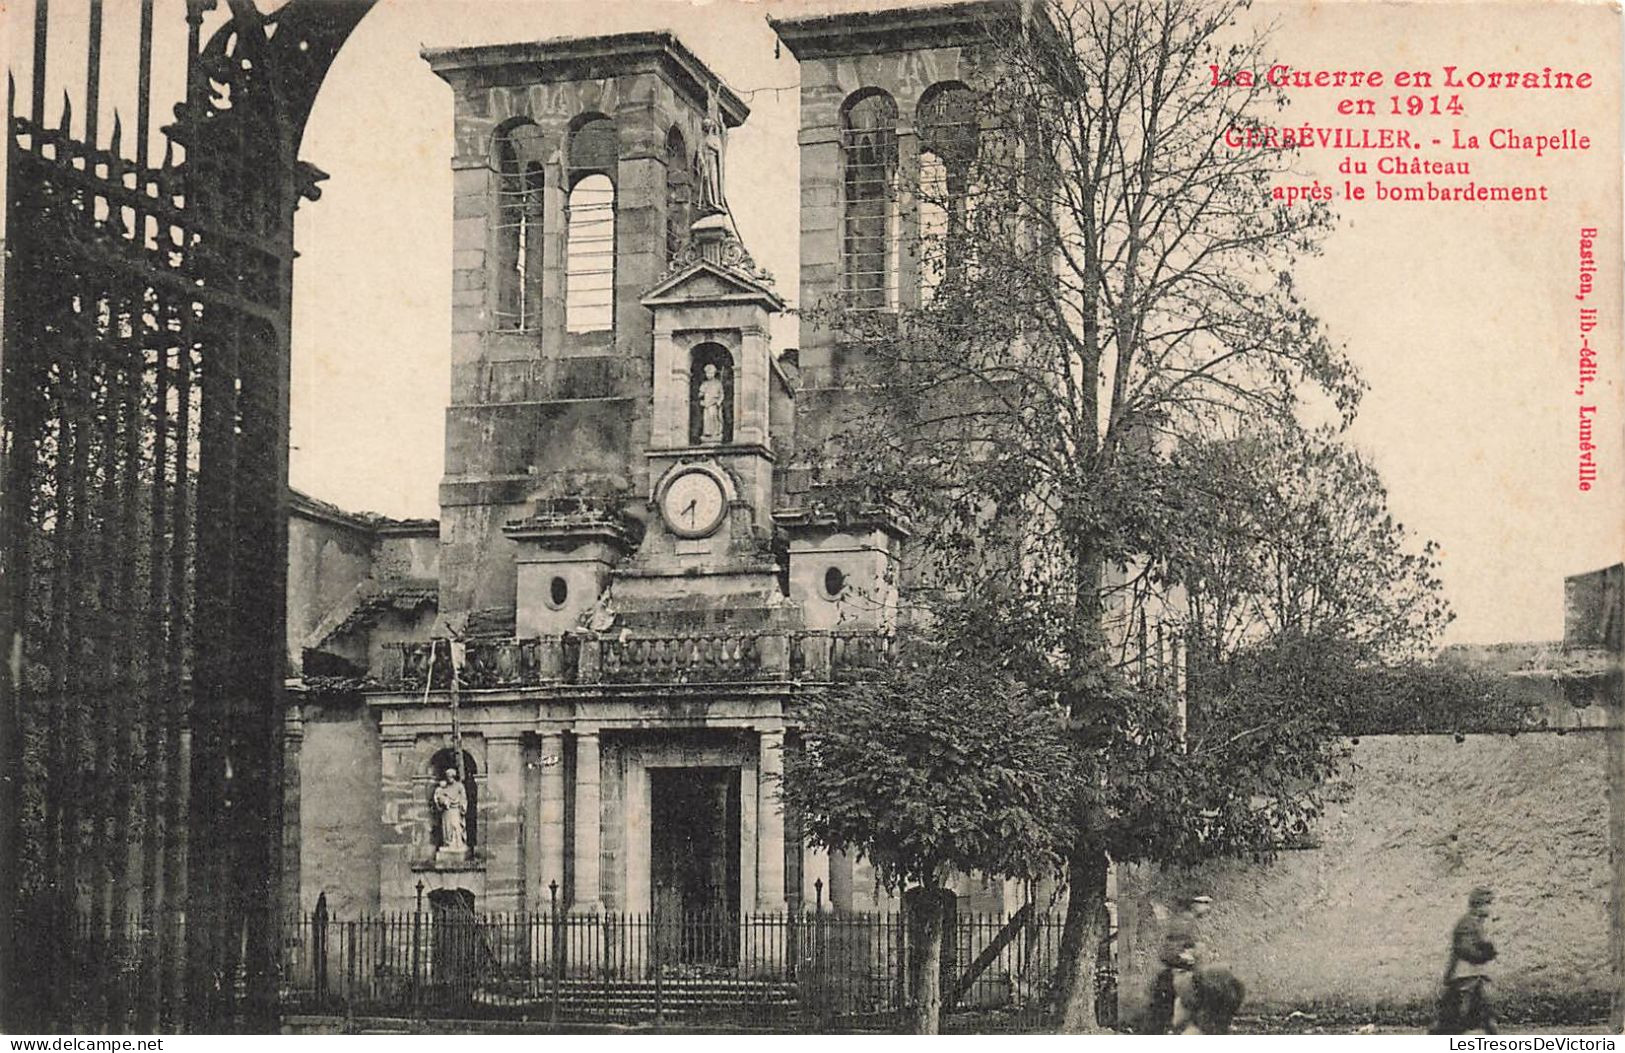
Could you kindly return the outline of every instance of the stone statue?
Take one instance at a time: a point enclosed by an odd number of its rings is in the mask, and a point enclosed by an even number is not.
[[[468,806],[468,800],[466,790],[456,769],[447,769],[433,795],[433,802],[440,813],[441,835],[441,849],[445,851],[466,851],[468,847],[465,816]]]
[[[702,443],[720,443],[723,438],[723,406],[725,399],[725,388],[716,363],[707,363],[704,367],[704,380],[699,384],[698,392],[701,414],[701,431],[700,438]]]
[[[702,217],[728,212],[723,193],[723,156],[724,146],[719,123],[708,116],[702,122],[703,141],[700,152],[700,176],[697,215]]]
[[[718,90],[713,84],[708,90],[707,115],[701,121],[702,143],[699,151],[700,173],[698,200],[695,216],[701,218],[718,214],[725,214],[729,212],[724,195],[724,126]]]

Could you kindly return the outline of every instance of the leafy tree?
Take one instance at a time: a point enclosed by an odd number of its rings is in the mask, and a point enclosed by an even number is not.
[[[1171,457],[1167,469],[1183,490],[1162,564],[1163,579],[1183,586],[1185,601],[1178,616],[1193,650],[1193,665],[1210,669],[1253,642],[1268,639],[1325,640],[1339,659],[1368,662],[1415,658],[1454,616],[1439,592],[1437,546],[1430,541],[1418,546],[1389,512],[1385,487],[1373,466],[1332,431],[1251,427],[1237,438],[1186,443]]]
[[[1066,799],[1054,791],[1070,781],[1070,760],[1060,708],[1035,697],[1015,675],[961,647],[907,633],[899,640],[897,656],[876,679],[813,697],[803,710],[804,749],[787,753],[783,781],[784,801],[803,815],[805,832],[812,843],[867,858],[888,886],[918,892],[910,897],[912,919],[925,937],[915,956],[921,967],[912,971],[915,1031],[929,1035],[939,1031],[944,888],[952,872],[1027,877],[1054,871],[1060,864],[1058,841],[1067,825]]]
[[[1259,635],[1213,638],[1219,654],[1275,635],[1280,659],[1316,654],[1319,639],[1428,632],[1431,554],[1415,565],[1390,552],[1355,572],[1318,546],[1344,527],[1314,488],[1300,494],[1280,479],[1288,460],[1266,458],[1245,469],[1284,488],[1270,524],[1284,542],[1291,515],[1317,515],[1327,532],[1266,554],[1246,522],[1218,523],[1228,534],[1202,536],[1192,486],[1223,497],[1223,458],[1179,458],[1181,448],[1219,442],[1248,426],[1275,430],[1284,454],[1299,437],[1305,400],[1346,424],[1356,411],[1363,384],[1295,291],[1295,262],[1316,251],[1331,218],[1320,206],[1272,207],[1269,186],[1292,165],[1291,151],[1232,149],[1226,138],[1259,127],[1286,101],[1276,88],[1210,78],[1207,67],[1267,69],[1266,37],[1241,32],[1235,0],[1041,0],[1021,32],[994,31],[975,117],[982,137],[963,173],[904,186],[922,213],[915,258],[927,279],[896,313],[860,301],[817,304],[805,316],[847,346],[851,390],[869,392],[832,440],[821,481],[832,505],[862,506],[880,496],[905,508],[916,530],[903,580],[907,596],[970,602],[977,631],[959,636],[983,664],[1008,669],[1037,697],[1054,697],[1067,712],[1075,778],[1051,786],[1073,821],[1062,844],[1070,890],[1055,1000],[1063,1030],[1094,1030],[1094,952],[1104,935],[1108,861],[1183,862],[1220,854],[1266,856],[1318,814],[1317,784],[1336,761],[1329,722],[1296,702],[1290,676],[1266,692],[1225,691],[1199,738],[1186,739],[1179,717],[1177,664],[1141,625],[1178,619],[1183,582],[1197,585],[1199,619],[1226,626],[1233,613],[1213,614],[1211,586],[1227,574],[1192,557],[1220,541],[1233,546]],[[1396,567],[1409,575],[1418,602],[1379,624],[1359,613]],[[1292,667],[1323,697],[1336,692],[1329,673]],[[1357,471],[1370,500],[1344,508],[1349,517],[1378,501],[1381,485]],[[1329,445],[1318,471],[1357,467]],[[1385,527],[1364,540],[1385,550],[1399,535]],[[1271,595],[1269,576],[1293,588]]]

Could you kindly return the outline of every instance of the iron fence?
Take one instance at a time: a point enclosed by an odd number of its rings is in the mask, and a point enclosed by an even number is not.
[[[908,1026],[910,966],[917,967],[916,940],[905,914],[690,912],[460,915],[429,910],[339,920],[312,913],[288,920],[282,939],[282,1002],[285,1013],[356,1016],[495,1018],[561,1025],[727,1026],[810,1031],[895,1030]],[[959,913],[944,931],[941,977],[944,1013],[978,1013],[997,1030],[1038,1030],[1047,1024],[1046,1005],[1061,939],[1062,917],[1023,910],[1012,916]]]
[[[295,207],[315,196],[321,171],[296,159],[300,135],[330,62],[373,0],[288,0],[269,12],[246,0],[141,3],[134,40],[103,32],[103,0],[52,13],[37,0],[26,95],[8,81],[4,260],[0,334],[0,626],[11,659],[0,667],[0,751],[10,777],[0,789],[0,1029],[23,1032],[65,1031],[70,1020],[141,1031],[270,1026],[274,980],[281,785],[280,756],[286,583],[287,419]],[[83,90],[69,85],[61,60],[83,45]],[[155,72],[182,96],[154,88],[154,56],[183,59],[183,69]],[[152,926],[131,927],[119,914],[137,904]],[[170,111],[175,122],[155,130],[153,117]]]
[[[906,913],[742,913],[724,908],[699,912],[476,914],[432,909],[338,919],[319,912],[285,918],[277,930],[278,1007],[282,1015],[508,1021],[542,1028],[659,1027],[819,1032],[907,1030],[911,1022],[910,969],[919,967],[918,937]],[[1048,1002],[1065,918],[1026,909],[1011,915],[955,912],[945,924],[940,974],[945,1029],[1028,1033],[1049,1027]],[[164,966],[172,944],[162,939],[166,926],[184,928],[184,921],[132,914],[116,919],[84,913],[68,925],[60,947],[70,980],[61,994],[63,1026],[129,1028],[139,1021],[128,1014],[108,1016],[106,1004],[133,1007]],[[1115,989],[1108,966],[1096,1008],[1108,1022],[1115,1017]],[[241,999],[251,978],[241,959],[225,984]]]

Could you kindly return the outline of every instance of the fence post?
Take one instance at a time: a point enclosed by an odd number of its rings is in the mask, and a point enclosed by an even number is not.
[[[417,884],[417,905],[413,915],[412,927],[411,950],[412,961],[411,966],[411,995],[413,1016],[422,1010],[420,969],[421,953],[421,911],[423,884],[421,878]]]
[[[825,926],[823,912],[823,901],[824,883],[822,877],[814,881],[815,897],[815,907],[812,958],[814,993],[821,1030],[827,1033],[833,1020],[833,1008],[832,987],[825,947]]]
[[[550,880],[550,926],[551,948],[550,958],[551,968],[550,1012],[549,1017],[551,1027],[556,1031],[559,1022],[561,987],[564,964],[564,948],[563,933],[560,927],[561,920],[558,904],[558,880]]]
[[[658,906],[661,900],[661,886],[658,882],[648,918],[647,934],[649,959],[654,973],[655,1024],[657,1030],[663,1027],[664,1020],[663,983],[659,946],[661,933],[660,934]]]
[[[895,1004],[898,1008],[900,1021],[907,1019],[912,1010],[910,981],[912,977],[910,958],[912,951],[909,930],[909,912],[907,899],[899,896],[899,909],[895,915],[895,936],[897,949],[896,972],[895,980],[897,993]]]
[[[328,966],[327,959],[329,915],[324,891],[319,895],[312,921],[313,925],[312,954],[315,968],[314,983],[316,1004],[325,1010],[328,994]]]
[[[357,921],[345,922],[346,960],[346,977],[344,1001],[345,1005],[346,1033],[348,1033],[353,1016],[354,989],[356,984]]]
[[[600,916],[601,922],[600,932],[601,936],[600,954],[604,991],[604,1001],[606,1005],[610,1003],[612,999],[611,968],[612,964],[611,937],[611,920],[609,912],[605,910]]]

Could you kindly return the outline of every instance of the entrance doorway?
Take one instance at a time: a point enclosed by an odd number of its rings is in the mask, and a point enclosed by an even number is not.
[[[651,821],[650,867],[653,901],[662,961],[686,964],[728,966],[737,961],[740,896],[740,768],[697,767],[650,769]]]
[[[477,918],[474,912],[475,895],[466,888],[431,890],[428,896],[432,920],[431,931],[431,977],[436,989],[442,994],[450,994],[460,989],[471,988],[478,970],[477,946],[479,939]]]

